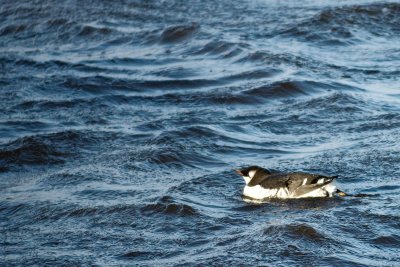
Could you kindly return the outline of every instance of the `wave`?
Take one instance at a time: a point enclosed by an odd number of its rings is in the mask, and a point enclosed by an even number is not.
[[[227,129],[220,128],[207,126],[191,126],[189,127],[182,127],[178,130],[170,131],[165,131],[161,134],[157,136],[148,143],[153,144],[159,145],[166,144],[175,144],[178,138],[185,140],[193,140],[195,137],[199,142],[203,140],[205,144],[212,142],[212,149],[218,148],[218,144],[214,144],[219,141],[223,142],[226,144],[230,143],[231,144],[240,146],[241,145],[257,145],[259,149],[268,149],[268,145],[276,145],[275,141],[266,141],[263,139],[259,139],[254,137],[250,138],[242,132],[239,136],[240,131],[243,131],[243,129],[237,129],[234,135],[231,129],[227,128]],[[182,147],[177,148],[182,150]],[[253,148],[256,150],[258,148]],[[245,133],[247,133],[245,129]]]
[[[122,215],[127,216],[138,215],[139,210],[136,206],[132,205],[99,206],[94,207],[75,205],[77,204],[71,204],[67,206],[54,204],[50,205],[44,202],[36,202],[33,204],[20,204],[8,203],[2,202],[1,207],[0,214],[7,216],[12,216],[19,219],[20,225],[36,223],[46,221],[55,222],[53,221],[65,220],[73,218],[78,218],[104,216],[110,216],[115,215],[120,216]]]
[[[264,230],[263,234],[271,238],[275,236],[285,235],[296,240],[301,239],[305,239],[310,241],[320,243],[318,242],[323,242],[328,239],[321,233],[311,226],[307,224],[290,224],[288,225],[278,225],[270,226]]]
[[[64,162],[64,158],[67,154],[66,152],[60,151],[48,144],[34,137],[24,137],[4,146],[0,150],[0,168],[4,170],[8,168],[10,165],[37,164],[58,164]]]
[[[385,235],[379,236],[371,240],[371,242],[379,246],[397,247],[400,245],[400,236],[393,234],[395,235]]]
[[[270,85],[267,85],[251,89],[244,91],[244,93],[255,97],[256,102],[258,97],[265,98],[270,98],[270,99],[274,98],[285,97],[306,95],[310,94],[315,93],[320,84],[315,82],[290,81],[286,82],[277,82]]]
[[[80,131],[74,131],[63,131],[54,133],[33,135],[19,138],[15,140],[0,146],[0,165],[3,170],[6,170],[11,167],[25,165],[37,165],[60,164],[66,162],[67,158],[75,155],[79,146],[88,146],[94,142],[95,143],[102,138],[107,138],[105,134],[100,132]]]
[[[59,26],[68,24],[70,21],[68,19],[62,18],[51,18],[47,20],[46,23],[52,27],[57,27]]]
[[[19,226],[46,221],[52,221],[67,220],[73,218],[94,218],[106,216],[111,217],[124,217],[139,216],[170,215],[174,216],[191,217],[201,216],[200,212],[188,204],[176,203],[170,198],[163,197],[156,203],[143,204],[137,205],[127,204],[123,204],[104,206],[98,205],[93,207],[89,206],[83,206],[75,204],[71,204],[68,206],[56,204],[49,205],[43,202],[37,202],[33,204],[17,204],[10,202],[0,202],[0,212],[1,216],[19,218]],[[128,225],[133,222],[129,221],[125,223]]]
[[[82,26],[81,29],[78,34],[80,36],[89,37],[93,37],[97,35],[107,35],[113,32],[113,30],[109,28],[105,27],[100,28],[86,25],[87,26]]]
[[[0,29],[0,36],[11,35],[20,33],[25,31],[28,27],[27,25],[21,24],[13,24],[15,25],[10,25],[4,26],[4,27]]]
[[[304,55],[294,54],[287,52],[283,52],[279,50],[274,52],[266,50],[258,50],[254,51],[248,51],[239,56],[235,63],[239,63],[261,64],[266,68],[270,69],[276,74],[284,74],[286,70],[294,67],[299,69],[303,72],[315,73],[318,77],[323,76],[335,81],[338,75],[343,75],[344,72],[354,75],[361,74],[365,74],[366,70],[359,68],[350,68],[346,66],[338,65],[328,61],[324,58],[320,59],[313,57],[308,57]]]
[[[163,136],[161,140],[164,145],[156,149],[152,149],[144,151],[142,151],[141,156],[145,158],[147,162],[158,165],[158,167],[184,167],[201,168],[205,168],[219,166],[224,165],[221,161],[216,158],[197,151],[192,149],[188,150],[185,146],[180,145],[173,142],[166,142],[166,136]],[[173,136],[172,139],[178,138],[178,136]],[[157,144],[161,138],[157,138]],[[153,140],[152,143],[156,143]]]
[[[157,103],[170,105],[177,104],[175,105],[192,106],[198,106],[219,105],[230,105],[253,104],[259,102],[252,97],[238,93],[221,91],[217,90],[213,90],[206,92],[198,92],[172,93],[168,93],[156,96],[133,97],[129,99],[136,99],[139,101],[149,101],[152,103]]]
[[[163,43],[172,43],[185,40],[192,36],[194,33],[198,31],[200,27],[198,24],[194,23],[190,25],[185,25],[171,26],[167,28],[161,33],[160,37],[160,41]]]
[[[142,213],[146,214],[155,213],[155,214],[159,213],[171,215],[190,216],[198,215],[197,214],[196,210],[190,206],[185,204],[180,204],[172,203],[168,204],[158,203],[156,204],[151,204],[146,206],[141,209]]]
[[[106,73],[118,73],[121,71],[111,69],[101,65],[101,61],[99,61],[99,64],[95,65],[90,62],[87,63],[84,61],[78,63],[74,63],[66,61],[60,60],[51,60],[41,61],[30,58],[15,58],[7,56],[0,57],[0,61],[7,65],[8,69],[18,69],[21,71],[22,67],[26,73],[34,70],[47,71],[52,70],[51,73],[55,73],[58,71],[73,70],[79,73],[97,73],[101,72]],[[58,76],[53,76],[49,75],[49,79],[55,80],[57,83],[56,79],[61,78]]]
[[[331,93],[318,97],[311,98],[291,105],[292,112],[300,112],[304,116],[323,117],[327,115],[344,118],[353,118],[357,113],[361,116],[365,115],[365,111],[368,111],[370,104],[364,98],[357,95],[350,94],[338,91]]]
[[[284,98],[313,95],[320,93],[338,92],[346,90],[347,91],[361,91],[361,89],[354,87],[337,83],[327,83],[312,81],[281,81],[266,85],[246,90],[242,93],[253,96],[255,103],[260,98],[272,99],[277,98]]]
[[[242,81],[259,79],[270,78],[275,76],[283,72],[279,69],[271,68],[261,68],[263,69],[259,69],[247,71],[242,72],[228,76],[226,79],[233,80],[238,80]]]
[[[156,258],[161,258],[167,254],[166,252],[149,251],[145,251],[135,250],[136,251],[132,251],[126,252],[118,256],[124,259],[147,260],[150,260]]]
[[[266,85],[260,86],[250,89],[241,90],[240,86],[236,89],[230,91],[217,89],[204,92],[200,91],[194,91],[190,92],[186,91],[182,93],[167,93],[155,96],[128,96],[122,97],[127,101],[132,102],[139,101],[168,104],[191,105],[198,105],[202,106],[207,105],[253,105],[265,103],[266,101],[271,100],[304,96],[311,96],[332,91],[351,90],[361,90],[350,86],[332,83],[326,83],[311,81],[282,81]],[[239,77],[247,77],[250,79],[264,77],[270,75],[269,71],[260,73],[256,72],[242,73],[235,76],[231,76],[222,79],[227,81],[231,80],[235,80]],[[204,83],[200,82],[196,87],[208,86],[212,84]],[[198,81],[192,80],[192,89]],[[171,81],[171,87],[179,82]],[[159,86],[155,84],[150,85],[155,89]],[[163,84],[163,88],[168,88],[169,84]],[[183,86],[183,80],[179,86]]]
[[[368,41],[369,37],[363,34],[366,32],[376,36],[394,36],[400,33],[399,27],[400,19],[398,15],[400,11],[400,4],[396,3],[377,3],[379,4],[357,5],[335,7],[324,10],[312,17],[303,21],[296,25],[281,31],[278,35],[289,37],[301,38],[306,41],[329,45],[346,45],[361,41]]]
[[[372,116],[366,116],[363,120],[363,121],[359,123],[355,123],[351,126],[349,127],[348,131],[351,132],[357,132],[359,133],[371,131],[379,131],[392,130],[396,129],[400,127],[400,119],[397,115],[393,114],[382,114],[384,115]]]
[[[202,79],[155,80],[136,80],[118,79],[101,76],[93,76],[91,77],[66,77],[65,81],[62,81],[61,85],[67,88],[82,90],[94,93],[102,93],[115,91],[146,92],[149,90],[177,90],[198,88],[211,86],[219,84],[219,82],[214,80]]]
[[[196,56],[207,56],[207,58],[211,58],[213,56],[217,56],[217,58],[226,59],[234,57],[241,54],[244,51],[250,47],[246,43],[238,42],[229,42],[219,40],[221,41],[211,41],[203,45],[199,46],[195,46],[189,49],[189,54]]]

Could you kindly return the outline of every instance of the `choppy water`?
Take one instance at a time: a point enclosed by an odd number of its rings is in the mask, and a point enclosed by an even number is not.
[[[400,125],[400,2],[364,1],[173,1],[0,1],[0,266],[43,265],[235,266],[239,265],[289,266],[398,266],[400,261],[400,147],[399,143]],[[325,200],[275,201],[259,205],[245,203],[240,196],[244,182],[231,169],[250,163],[284,171],[306,171],[340,176],[339,187],[348,193],[369,195],[362,198],[351,197]]]

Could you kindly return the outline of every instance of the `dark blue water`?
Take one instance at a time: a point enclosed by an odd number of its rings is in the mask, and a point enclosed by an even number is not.
[[[365,1],[225,1],[129,1],[2,1],[0,5],[0,266],[29,265],[232,266],[398,266],[400,261],[400,3]],[[339,176],[339,188],[350,194],[364,194],[364,197],[350,197],[319,200],[273,201],[258,205],[244,202],[241,196],[244,182],[232,169],[250,164],[286,171],[304,171]]]

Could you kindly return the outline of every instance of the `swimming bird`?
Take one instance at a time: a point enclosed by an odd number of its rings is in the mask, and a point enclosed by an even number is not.
[[[234,170],[245,179],[246,185],[243,191],[243,196],[253,199],[260,200],[268,198],[283,198],[281,199],[294,198],[321,197],[333,197],[335,193],[341,196],[345,196],[345,193],[337,189],[335,182],[336,176],[325,176],[317,174],[310,174],[301,172],[283,173],[273,171],[257,166],[251,166],[246,168]]]

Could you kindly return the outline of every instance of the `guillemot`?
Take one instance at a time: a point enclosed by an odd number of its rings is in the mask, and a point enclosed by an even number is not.
[[[234,171],[244,178],[246,185],[243,191],[243,196],[253,199],[260,200],[268,198],[280,198],[284,199],[291,198],[326,197],[333,197],[335,193],[341,196],[345,196],[345,193],[337,189],[335,182],[336,176],[326,176],[315,174],[311,174],[300,172],[286,173],[282,173],[265,169],[258,166],[252,166]]]

